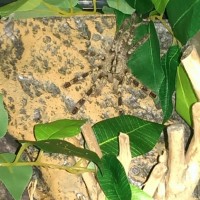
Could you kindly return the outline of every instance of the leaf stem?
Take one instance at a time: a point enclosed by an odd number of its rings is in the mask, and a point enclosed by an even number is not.
[[[93,0],[93,4],[94,10],[93,12],[96,13],[96,8],[97,10],[96,4],[96,0]]]
[[[36,161],[34,162],[16,162],[16,161],[12,163],[0,163],[0,167],[12,167],[29,166],[34,166],[45,167],[57,169],[65,170],[71,173],[75,174],[87,172],[94,172],[96,171],[92,169],[88,169],[84,167],[80,167],[74,166],[71,167],[58,165],[56,164],[45,163]]]
[[[22,154],[27,147],[31,145],[28,143],[22,143],[22,145],[19,150],[13,163],[17,163],[21,157]]]

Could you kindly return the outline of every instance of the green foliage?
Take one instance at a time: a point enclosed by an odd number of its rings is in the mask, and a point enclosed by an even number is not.
[[[133,33],[134,38],[132,43],[135,47],[139,41],[139,47],[131,54],[127,63],[133,74],[137,78],[146,86],[158,95],[163,112],[163,122],[167,121],[170,117],[173,109],[172,96],[174,92],[176,83],[176,108],[180,115],[191,125],[191,107],[193,103],[197,101],[190,82],[185,72],[181,67],[177,68],[180,62],[180,52],[181,44],[186,44],[190,38],[194,36],[200,29],[200,0],[165,0],[161,1],[157,0],[107,0],[109,7],[103,9],[116,15],[117,31],[118,31],[124,20],[129,17],[136,8],[136,13],[144,16],[149,17],[145,24],[139,26]],[[57,153],[77,156],[95,163],[102,169],[97,174],[101,187],[109,199],[118,199],[147,200],[153,199],[134,186],[130,186],[122,166],[116,157],[118,154],[118,136],[120,132],[129,134],[132,156],[137,156],[145,153],[151,150],[155,145],[159,138],[164,126],[159,124],[146,121],[133,116],[121,116],[97,123],[93,127],[97,140],[104,155],[101,161],[95,153],[89,150],[79,148],[65,141],[57,139],[75,136],[80,132],[80,127],[86,122],[83,120],[60,120],[45,124],[39,124],[35,126],[35,132],[36,142],[24,142],[17,156],[13,154],[1,154],[0,161],[0,179],[6,186],[15,199],[20,199],[21,195],[31,176],[30,166],[43,166],[47,167],[47,164],[40,162],[39,157],[34,163],[21,162],[19,159],[24,149],[30,145],[37,147],[42,152]],[[17,19],[20,18],[52,16],[62,16],[83,15],[90,14],[91,12],[82,11],[79,5],[77,6],[78,0],[62,0],[58,1],[54,0],[19,0],[0,8],[0,17],[12,15]],[[173,41],[168,51],[161,59],[160,56],[160,45],[154,25],[155,18],[159,19],[172,35]],[[7,129],[8,121],[8,116],[3,106],[2,96],[0,96],[0,137],[3,137]],[[60,168],[73,173],[86,171],[89,169],[80,169],[78,164],[70,168],[62,165]],[[167,25],[163,19],[163,14],[165,10],[171,26]],[[93,14],[97,14],[95,7],[96,1],[93,0],[94,6]],[[140,43],[143,37],[147,39],[144,43]],[[11,178],[11,172],[15,175]],[[27,179],[22,179],[24,175]],[[60,167],[51,165],[51,167]],[[19,172],[18,169],[24,169]],[[26,164],[28,168],[24,168]]]
[[[79,9],[74,7],[78,4],[78,0],[61,0],[57,1],[53,0],[18,0],[14,2],[2,7],[0,7],[0,16],[2,17],[7,16],[13,13],[13,17],[16,19],[21,19],[37,17],[41,17],[60,16],[71,16],[73,11],[74,13],[81,10]]]
[[[169,21],[170,24],[173,30],[173,32],[177,39],[184,45],[185,45],[187,41],[197,33],[200,29],[200,11],[199,13],[200,7],[200,0],[189,0],[191,1],[185,0],[175,0],[177,1],[170,0],[168,4],[166,9]]]
[[[0,7],[0,16],[2,17],[7,16],[13,13],[20,12],[28,11],[33,10],[40,4],[41,0],[19,0],[17,1],[16,1],[12,3],[6,5],[2,7]]]
[[[3,102],[3,97],[1,93],[0,95],[0,138],[4,136],[6,134],[8,123],[8,114],[4,107]]]
[[[163,70],[161,66],[160,55],[160,48],[158,38],[155,29],[154,25],[151,21],[148,25],[141,25],[137,30],[135,33],[135,40],[138,41],[138,40],[146,35],[149,35],[149,39],[132,54],[129,59],[127,63],[128,66],[131,70],[135,77],[136,77],[145,85],[157,94],[160,88],[161,82],[163,81],[164,77]]]
[[[48,153],[56,153],[63,154],[71,156],[75,156],[86,159],[92,161],[98,165],[100,165],[100,160],[96,153],[86,149],[76,147],[76,146],[66,141],[55,139],[51,139],[49,140],[44,140],[32,142],[31,141],[27,141],[27,143],[28,143],[35,146],[40,149]]]
[[[120,11],[124,13],[125,14],[132,14],[134,11],[134,9],[130,6],[129,5],[125,0],[107,0],[107,2],[110,7]]]
[[[101,160],[102,162],[102,171],[98,171],[97,174],[98,181],[107,198],[110,200],[122,200],[126,199],[135,200],[153,200],[150,196],[137,187],[133,185],[130,185],[128,180],[124,169],[122,165],[115,155],[109,154],[103,156]]]
[[[177,46],[171,46],[168,50],[168,51],[162,58],[162,66],[164,73],[165,77],[161,85],[159,93],[160,101],[161,106],[163,111],[163,120],[164,122],[168,120],[173,110],[173,107],[172,96],[175,90],[175,82],[177,67],[179,63],[180,52],[180,48]]]
[[[109,154],[111,153],[117,156],[119,152],[118,151],[118,137],[120,132],[125,133],[129,136],[132,156],[137,156],[146,153],[152,149],[155,145],[159,138],[164,126],[159,124],[143,120],[139,118],[133,116],[125,115],[121,115],[123,116],[108,119],[95,124],[92,128],[93,128],[95,134],[98,142],[103,153],[104,154]]]
[[[176,109],[177,111],[186,122],[191,126],[192,124],[192,120],[191,116],[192,110],[192,106],[196,101],[197,103],[197,98],[194,93],[191,83],[184,69],[183,70],[183,66],[179,66],[178,68],[176,82]]]
[[[117,10],[113,10],[113,11],[116,16],[116,24],[117,28],[116,26],[116,31],[120,31],[119,30],[125,19],[130,18],[130,15],[125,14]]]
[[[60,139],[68,137],[72,137],[80,133],[81,132],[81,128],[80,127],[87,121],[85,120],[74,120],[64,119],[62,120],[58,120],[50,123],[40,124],[35,125],[34,130],[35,134],[35,138],[39,141],[39,140],[56,139]]]
[[[118,159],[113,155],[110,154],[103,156],[102,160],[101,158],[102,164],[102,172],[98,171],[97,176],[99,183],[106,196],[109,200],[120,200],[131,199],[131,191],[129,183],[124,169],[122,165]]]
[[[15,154],[7,153],[2,153],[4,154],[0,154],[0,179],[6,187],[15,200],[21,200],[21,197],[24,191],[32,176],[32,167],[28,166],[22,166],[20,167],[12,166],[12,162],[14,161],[16,156]],[[1,166],[1,163],[11,163],[9,167]]]
[[[133,185],[130,185],[132,194],[132,196],[131,200],[155,200],[147,194],[137,187]]]
[[[170,0],[152,0],[152,2],[154,5],[155,9],[159,14],[163,14],[166,8],[166,6],[169,1]]]
[[[136,8],[137,13],[141,14],[145,14],[149,12],[153,9],[153,4],[151,0],[126,0],[128,4],[134,8],[135,10]]]

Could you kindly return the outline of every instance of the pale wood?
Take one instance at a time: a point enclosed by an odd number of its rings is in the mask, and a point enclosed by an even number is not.
[[[162,162],[162,158],[156,167],[159,168],[161,163],[168,169],[167,172],[158,185],[157,190],[153,184],[155,184],[154,169],[152,172],[144,188],[144,190],[153,195],[155,200],[190,200],[194,199],[192,196],[194,190],[200,178],[200,102],[196,102],[192,107],[194,134],[188,148],[187,152],[185,152],[184,141],[184,126],[179,124],[171,125],[167,130],[168,138],[169,150],[167,158],[167,163]],[[190,79],[198,99],[200,99],[200,59],[196,50],[193,46],[189,46],[184,53],[182,58],[182,62]],[[149,191],[151,186],[152,186],[152,191]],[[156,173],[159,175],[159,172]]]
[[[143,190],[145,192],[151,196],[153,197],[158,187],[158,186],[163,178],[167,170],[167,168],[164,163],[160,163],[156,165],[151,173],[151,175],[147,182],[146,182],[144,187]]]
[[[125,170],[127,176],[128,174],[128,173],[132,157],[131,154],[130,146],[129,137],[127,134],[121,133],[120,134],[118,138],[119,140],[119,156],[117,157],[118,159],[122,164]]]
[[[155,181],[154,175],[155,171],[153,170],[145,186],[143,191],[146,191],[153,196],[155,200],[192,200],[193,198],[192,194],[200,178],[200,101],[194,104],[192,109],[193,113],[194,130],[194,134],[188,148],[187,152],[185,154],[184,139],[184,126],[180,124],[170,125],[167,130],[168,137],[169,149],[166,163],[162,156],[159,160],[160,162],[155,168],[160,166],[162,162],[168,170],[162,179],[160,179],[160,183],[158,184]],[[157,190],[156,189],[154,183],[158,185]],[[158,176],[160,172],[156,172]],[[152,191],[150,191],[151,185],[152,187]],[[148,185],[148,191],[146,188]]]
[[[105,196],[101,190],[99,185],[94,176],[94,174],[90,173],[84,173],[83,172],[82,177],[86,185],[90,199],[99,200],[105,200]],[[91,125],[88,123],[86,123],[81,127],[82,133],[87,144],[89,149],[92,151],[96,152],[99,157],[102,157],[102,153],[99,146],[93,131]],[[85,166],[87,166],[88,163],[85,160],[84,165]]]
[[[168,173],[166,177],[166,183],[167,181],[166,190],[166,199],[171,199],[178,194],[184,191],[185,187],[183,183],[183,178],[186,166],[185,167],[185,163],[184,136],[184,126],[181,124],[176,124],[168,127],[167,131],[168,135],[169,150],[168,161]]]
[[[199,100],[200,100],[200,59],[196,49],[194,46],[189,46],[186,50],[183,55],[183,57],[181,61],[184,66],[185,69],[191,81],[196,94]]]
[[[100,158],[102,157],[102,153],[96,138],[93,131],[90,123],[86,123],[81,127],[82,133],[87,144],[89,149],[92,151],[94,151]]]
[[[166,163],[167,155],[165,150],[162,155],[161,155],[159,159],[159,163],[154,167],[149,178],[146,182],[144,186],[143,191],[144,191],[152,197],[153,197],[157,190],[159,185],[163,179],[165,174],[167,170]],[[164,192],[163,196],[165,194]],[[161,196],[160,194],[159,196]]]

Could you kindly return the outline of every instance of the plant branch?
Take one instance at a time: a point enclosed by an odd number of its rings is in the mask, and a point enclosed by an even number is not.
[[[28,166],[32,166],[45,167],[59,169],[68,171],[68,172],[76,174],[86,172],[94,172],[96,171],[92,169],[88,169],[84,167],[79,167],[73,166],[71,167],[58,165],[49,163],[39,162],[14,162],[12,163],[0,163],[0,167],[11,167]]]
[[[22,145],[19,150],[13,163],[17,163],[21,157],[22,154],[26,148],[29,148],[27,147],[31,145],[28,143],[22,143]]]
[[[105,196],[100,188],[100,187],[97,182],[94,176],[94,174],[89,173],[85,173],[83,174],[82,175],[83,179],[87,188],[89,197],[93,200],[101,200],[105,199]],[[89,149],[97,153],[97,154],[100,158],[102,157],[102,153],[98,143],[91,126],[89,123],[86,123],[81,127],[82,133],[87,144]],[[83,166],[87,166],[87,162],[85,161],[83,164]]]
[[[189,46],[184,52],[181,60],[188,75],[191,81],[196,94],[198,99],[200,100],[200,59],[196,49],[194,46]]]

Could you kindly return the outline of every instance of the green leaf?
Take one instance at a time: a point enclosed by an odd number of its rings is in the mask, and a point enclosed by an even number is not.
[[[4,95],[0,94],[0,138],[2,138],[6,133],[8,125],[8,114],[4,107],[3,100],[3,96]]]
[[[103,6],[102,11],[104,14],[114,14],[114,9],[107,6]]]
[[[119,152],[118,151],[118,137],[120,132],[127,134],[129,136],[132,156],[134,157],[149,152],[155,145],[159,138],[161,133],[164,126],[159,124],[143,120],[134,116],[127,115],[123,115],[118,117],[108,119],[95,124],[92,128],[93,128],[95,134],[103,154],[109,154],[111,153],[116,155],[117,156]]]
[[[137,187],[133,185],[131,185],[131,188],[132,196],[131,200],[153,200],[153,198],[151,197],[143,191]]]
[[[118,10],[125,14],[132,14],[134,11],[134,9],[130,6],[129,5],[125,0],[107,0],[108,5],[113,8]]]
[[[119,30],[125,19],[130,18],[130,15],[125,14],[119,11],[114,9],[114,13],[116,17],[116,27],[117,25],[116,29],[118,29],[115,31],[119,31]]]
[[[24,4],[28,2],[28,0],[19,0],[14,2],[13,2],[4,6],[0,7],[0,15],[1,17],[8,16],[11,14]]]
[[[6,187],[15,200],[21,200],[22,195],[32,176],[32,167],[28,166],[16,166],[4,167],[0,166],[0,179]],[[15,158],[16,155],[15,154],[7,153],[2,153],[4,154],[0,154],[0,163],[2,163],[13,162]]]
[[[2,17],[7,16],[8,16],[13,13],[18,12],[28,11],[33,10],[39,5],[40,5],[40,4],[42,0],[20,0],[16,1],[12,3],[6,5],[2,7],[0,7],[0,14]]]
[[[126,200],[131,199],[131,192],[129,183],[124,169],[122,165],[114,155],[104,155],[101,160],[103,165],[102,170],[102,174],[99,170],[97,174],[98,181],[102,189],[106,196],[109,200]]]
[[[137,13],[142,14],[148,13],[149,12],[153,9],[153,5],[151,0],[126,0],[127,3],[132,7],[136,9]]]
[[[159,96],[160,102],[163,112],[163,120],[164,122],[168,120],[172,113],[173,109],[172,96],[175,90],[175,81],[177,68],[179,64],[180,60],[180,48],[177,46],[173,46],[171,47],[170,47],[167,53],[163,56],[162,61],[162,66],[165,76],[165,77],[161,85],[160,91],[159,92]]]
[[[66,10],[67,8],[71,8],[75,7],[78,3],[78,0],[58,0],[60,1],[54,0],[43,0],[43,2],[45,2],[61,9]]]
[[[35,125],[34,130],[36,139],[39,141],[39,140],[54,139],[58,139],[63,138],[61,139],[68,137],[72,137],[80,133],[81,131],[81,126],[87,121],[85,120],[74,120],[64,119],[62,120],[58,120],[50,123],[40,124]]]
[[[0,8],[0,14],[3,16],[7,16],[11,14],[12,13],[14,13],[13,17],[16,19],[23,19],[37,17],[41,17],[60,16],[71,16],[72,14],[69,9],[73,9],[74,12],[78,11],[74,7],[77,3],[78,0],[74,1],[70,1],[62,0],[58,1],[52,0],[31,0],[27,1],[23,0],[18,0],[18,1],[7,5]]]
[[[100,159],[95,152],[93,152],[89,150],[77,147],[74,145],[66,141],[56,139],[53,139],[49,140],[44,140],[32,142],[30,141],[23,141],[21,142],[26,142],[37,147],[38,148],[48,153],[58,153],[67,155],[71,156],[75,156],[86,159],[93,162],[99,166],[100,166]]]
[[[156,10],[159,14],[163,14],[167,5],[169,1],[170,0],[152,0],[152,4],[153,3]]]
[[[176,80],[176,110],[183,119],[191,126],[192,124],[192,106],[196,101],[197,103],[197,97],[196,97],[194,92],[190,81],[185,71],[182,66],[179,66],[178,68]]]
[[[161,66],[160,55],[160,49],[159,42],[153,22],[152,22],[147,25],[143,25],[139,26],[137,30],[135,32],[136,41],[138,41],[138,38],[141,38],[147,35],[149,35],[149,39],[135,51],[133,53],[130,57],[127,63],[128,66],[131,70],[134,76],[141,81],[141,83],[148,87],[150,89],[155,93],[157,94],[160,89],[161,84],[164,78],[163,70]]]
[[[169,21],[170,24],[173,30],[175,35],[180,42],[184,45],[185,45],[187,41],[195,35],[200,29],[200,11],[199,13],[200,7],[200,0],[179,0],[173,1],[175,0],[170,0],[167,6],[167,14]]]

